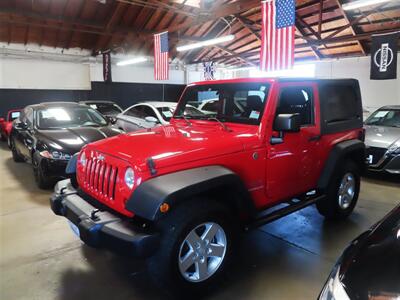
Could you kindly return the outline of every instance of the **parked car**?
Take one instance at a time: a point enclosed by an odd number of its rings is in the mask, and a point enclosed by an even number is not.
[[[366,134],[365,143],[367,147],[367,154],[368,170],[375,172],[385,172],[400,175],[400,106],[384,106],[373,113],[365,122],[365,126]]]
[[[50,102],[33,105],[29,105],[22,110],[20,116],[13,124],[10,136],[10,142],[13,158],[15,162],[20,162],[25,161],[32,164],[35,178],[37,185],[41,188],[48,188],[56,179],[65,178],[65,169],[70,158],[81,149],[81,147],[88,143],[120,134],[120,130],[110,127],[108,121],[97,111],[85,105],[81,105],[71,102]]]
[[[120,114],[116,117],[115,126],[118,128],[127,132],[137,131],[137,130],[145,128],[151,128],[157,125],[167,125],[173,114],[176,108],[177,104],[176,102],[162,102],[150,101],[133,105]],[[192,106],[188,106],[186,109],[186,113],[194,114],[199,115],[204,115],[199,110]]]
[[[86,101],[80,101],[79,104],[82,104],[87,105],[94,109],[95,109],[105,116],[109,118],[114,118],[120,113],[124,110],[123,109],[113,101],[92,100],[88,100]]]
[[[210,99],[202,101],[200,103],[197,108],[202,112],[208,115],[212,115],[217,113],[218,109],[218,103],[220,103],[218,98],[213,98],[215,99]],[[238,98],[234,100],[234,109],[235,113],[239,114],[243,113],[246,107],[247,102],[246,99],[242,99],[238,97]]]
[[[332,271],[319,297],[320,300],[348,300],[352,299],[363,300],[393,300],[400,299],[400,205],[394,209],[382,220],[351,242],[339,259]]]
[[[8,140],[12,126],[12,122],[19,117],[20,113],[20,109],[16,109],[8,111],[7,116],[6,118],[0,118],[0,130],[1,140],[6,141]]]
[[[240,229],[249,229],[263,225],[314,203],[321,215],[331,219],[344,219],[351,214],[356,204],[360,188],[360,174],[365,164],[365,147],[363,140],[362,106],[358,80],[274,79],[256,79],[227,80],[191,84],[184,91],[170,124],[115,137],[86,145],[68,164],[69,173],[76,176],[80,193],[66,180],[58,182],[51,198],[51,206],[54,213],[68,218],[74,230],[86,244],[140,257],[148,258],[150,273],[158,284],[173,290],[184,291],[203,291],[218,282],[232,258],[235,237]],[[203,101],[206,94],[221,101],[215,117],[187,112],[188,101]],[[240,114],[234,113],[235,99],[246,97],[246,110]],[[280,209],[275,205],[287,203]]]

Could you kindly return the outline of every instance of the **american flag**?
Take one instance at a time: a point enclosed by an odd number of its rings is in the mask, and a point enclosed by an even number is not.
[[[155,80],[169,80],[169,53],[168,36],[168,32],[162,32],[164,33],[155,34],[154,37],[154,74]]]
[[[274,0],[262,2],[262,41],[260,59],[260,68],[264,71],[271,71],[292,68],[294,61],[295,13],[295,0]]]
[[[204,79],[207,80],[215,80],[214,74],[216,70],[214,63],[215,62],[203,62],[204,72]]]

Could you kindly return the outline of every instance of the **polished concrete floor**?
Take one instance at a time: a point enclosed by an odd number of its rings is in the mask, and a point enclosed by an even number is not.
[[[165,299],[164,295],[152,286],[146,274],[143,262],[125,259],[104,251],[90,249],[77,240],[69,228],[65,219],[55,216],[49,208],[50,191],[41,191],[35,186],[31,167],[26,164],[17,164],[12,161],[11,155],[4,143],[0,143],[0,299],[77,299]],[[348,242],[381,218],[400,202],[400,184],[390,177],[383,180],[368,178],[363,180],[359,203],[353,215],[346,221],[339,223],[327,223],[317,212],[315,208],[311,207],[253,231],[243,238],[234,268],[220,288],[208,295],[208,299],[315,299],[336,260]]]

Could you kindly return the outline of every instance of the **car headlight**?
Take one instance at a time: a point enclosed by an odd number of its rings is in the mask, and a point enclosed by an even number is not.
[[[38,153],[43,157],[50,159],[59,160],[70,160],[72,155],[58,151],[49,151],[45,150]]]
[[[387,151],[388,154],[400,154],[400,139],[391,144]]]
[[[350,300],[350,299],[345,290],[343,285],[340,280],[339,276],[340,266],[338,263],[332,271],[320,295],[319,300]]]
[[[82,152],[80,155],[79,160],[79,164],[83,167],[87,166],[86,165],[86,160],[87,162],[85,152]]]
[[[129,167],[129,168],[126,169],[124,178],[125,184],[129,187],[127,188],[132,189],[134,185],[134,179],[135,181],[134,173],[133,169]]]

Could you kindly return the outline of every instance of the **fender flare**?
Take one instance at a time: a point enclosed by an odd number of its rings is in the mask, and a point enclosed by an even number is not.
[[[221,166],[207,166],[180,171],[159,176],[148,180],[142,183],[133,193],[126,203],[125,208],[129,211],[133,212],[136,216],[152,221],[156,221],[164,214],[160,212],[160,205],[166,202],[170,207],[172,209],[184,200],[222,188],[226,188],[227,192],[233,192],[236,198],[232,200],[232,205],[236,208],[243,209],[250,213],[254,212],[255,208],[249,192],[238,175],[226,168]]]
[[[365,161],[365,144],[359,140],[353,139],[337,143],[332,149],[325,164],[318,182],[317,186],[319,190],[325,190],[327,187],[334,173],[336,165],[340,163],[345,157],[351,157],[356,160],[356,162],[364,167]]]

